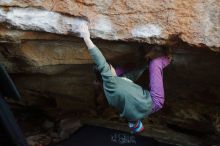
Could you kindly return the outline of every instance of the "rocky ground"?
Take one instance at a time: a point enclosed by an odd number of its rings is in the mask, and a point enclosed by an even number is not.
[[[106,118],[94,117],[90,118],[86,116],[86,118],[78,117],[74,114],[69,114],[67,118],[53,120],[45,118],[41,121],[35,120],[37,121],[31,121],[29,120],[20,122],[21,125],[24,132],[27,137],[27,140],[30,146],[42,146],[53,143],[56,143],[69,138],[74,132],[84,124],[88,124],[95,125],[117,129],[128,132],[127,124],[126,124],[125,120],[120,120],[115,117],[107,121]],[[160,121],[160,125],[157,118],[151,117],[148,119],[144,120],[145,130],[142,134],[144,136],[152,137],[158,140],[166,142],[164,143],[169,143],[181,145],[185,146],[212,145],[212,146],[217,145],[220,143],[219,139],[219,135],[215,133],[214,129],[210,129],[210,127],[206,125],[206,126],[196,123],[193,128],[186,127],[186,125],[180,125],[180,123],[176,124],[170,124],[169,121]]]
[[[84,111],[72,112],[63,111],[52,108],[44,108],[44,109],[37,107],[22,107],[15,104],[11,104],[11,106],[25,135],[30,146],[42,146],[58,142],[67,139],[79,128],[84,124],[88,124],[93,125],[102,126],[129,132],[127,126],[126,120],[118,117],[118,113],[104,104],[97,106],[97,108],[90,108]],[[186,106],[187,105],[179,101],[172,105],[166,105],[165,109],[159,112],[152,115],[144,120],[145,130],[142,134],[144,136],[152,137],[158,140],[163,141],[166,143],[170,143],[185,146],[198,146],[202,145],[207,146],[216,146],[220,144],[219,137],[219,124],[219,120],[220,116],[216,112],[218,108],[208,108],[207,106],[199,104],[194,104]],[[196,106],[199,111],[192,110],[192,106]],[[201,109],[205,109],[202,112]],[[173,109],[176,112],[172,112]]]

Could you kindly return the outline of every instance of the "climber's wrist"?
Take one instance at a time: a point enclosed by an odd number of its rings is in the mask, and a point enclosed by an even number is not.
[[[83,41],[87,42],[91,40],[92,39],[88,36],[86,36],[82,38],[85,40]]]
[[[91,39],[89,38],[91,37],[84,37],[84,40],[86,45],[88,49],[94,48],[95,46]]]

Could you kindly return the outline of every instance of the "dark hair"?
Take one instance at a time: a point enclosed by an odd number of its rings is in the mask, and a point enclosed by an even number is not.
[[[152,59],[163,56],[168,56],[168,57],[172,55],[172,50],[169,46],[161,45],[156,45],[152,47],[151,47],[149,51],[146,52],[145,57],[146,60]]]

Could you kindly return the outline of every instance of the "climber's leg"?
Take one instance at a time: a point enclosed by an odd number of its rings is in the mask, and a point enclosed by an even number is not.
[[[144,127],[141,121],[142,120],[139,120],[135,121],[130,121],[128,122],[128,126],[130,129],[132,134],[137,134],[141,133],[144,129]]]
[[[168,57],[164,56],[163,57],[159,57],[154,59],[150,61],[149,67],[150,85],[150,94],[153,102],[152,113],[157,111],[163,107],[164,101],[164,94],[163,77],[163,69],[168,65],[169,65],[171,60]]]

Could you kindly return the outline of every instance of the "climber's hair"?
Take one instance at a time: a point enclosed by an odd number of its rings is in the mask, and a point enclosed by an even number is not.
[[[145,53],[145,58],[146,60],[150,60],[158,57],[165,56],[171,57],[172,55],[172,50],[169,46],[161,45],[156,45],[152,47]]]

